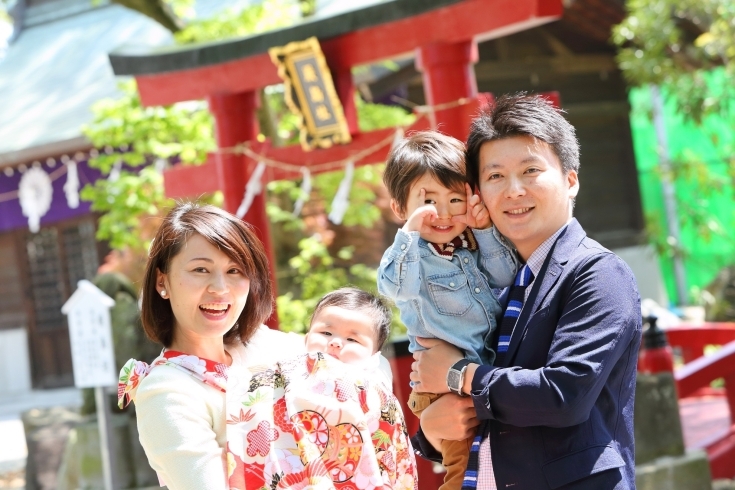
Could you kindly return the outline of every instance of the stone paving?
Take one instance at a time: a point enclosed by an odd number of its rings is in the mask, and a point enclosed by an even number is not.
[[[3,398],[0,402],[0,433],[3,443],[0,447],[0,490],[17,490],[25,488],[25,468],[27,456],[27,447],[22,423],[20,417],[22,412],[35,408],[46,408],[55,406],[78,407],[82,402],[80,390],[73,388],[66,389],[35,391],[19,396]],[[729,426],[730,416],[727,402],[724,397],[709,396],[696,398],[687,398],[680,401],[680,411],[686,448],[701,448],[709,440],[727,431]],[[730,488],[731,482],[720,481],[715,487],[721,489]]]
[[[49,408],[54,406],[77,407],[82,404],[81,391],[75,388],[66,388],[53,390],[39,390],[19,395],[5,395],[0,401],[0,439],[2,443],[0,447],[0,490],[12,489],[16,490],[25,488],[25,468],[28,455],[26,441],[20,413],[33,409]]]

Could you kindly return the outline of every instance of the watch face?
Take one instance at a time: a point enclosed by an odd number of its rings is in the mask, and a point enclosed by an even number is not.
[[[449,388],[456,391],[460,389],[459,385],[460,381],[460,372],[453,369],[448,372],[447,378],[447,383]]]

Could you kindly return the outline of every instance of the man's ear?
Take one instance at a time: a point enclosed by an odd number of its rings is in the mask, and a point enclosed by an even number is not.
[[[400,209],[400,207],[395,199],[391,199],[390,201],[390,205],[391,209],[396,217],[401,220],[404,221],[406,220],[405,215]]]
[[[570,170],[566,176],[567,181],[569,185],[569,198],[576,198],[579,190],[579,184],[578,175],[576,171]]]

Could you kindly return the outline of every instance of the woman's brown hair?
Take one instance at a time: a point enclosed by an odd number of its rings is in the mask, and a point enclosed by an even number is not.
[[[194,234],[199,234],[238,264],[250,281],[250,289],[245,306],[237,322],[224,336],[224,342],[231,345],[239,341],[246,343],[258,328],[271,314],[273,303],[269,264],[263,246],[248,224],[229,213],[214,206],[187,202],[176,205],[165,217],[150,247],[142,291],[142,321],[145,332],[150,339],[169,347],[173,341],[174,331],[174,316],[169,301],[162,298],[156,290],[157,270],[167,274],[171,260],[179,253],[186,242]]]

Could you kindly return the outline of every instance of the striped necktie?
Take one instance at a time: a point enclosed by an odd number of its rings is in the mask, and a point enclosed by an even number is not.
[[[528,265],[524,265],[517,273],[514,283],[509,292],[508,298],[508,302],[499,330],[496,365],[501,365],[507,352],[509,346],[512,333],[519,317],[524,303],[526,287],[532,282],[534,278],[533,274]]]

